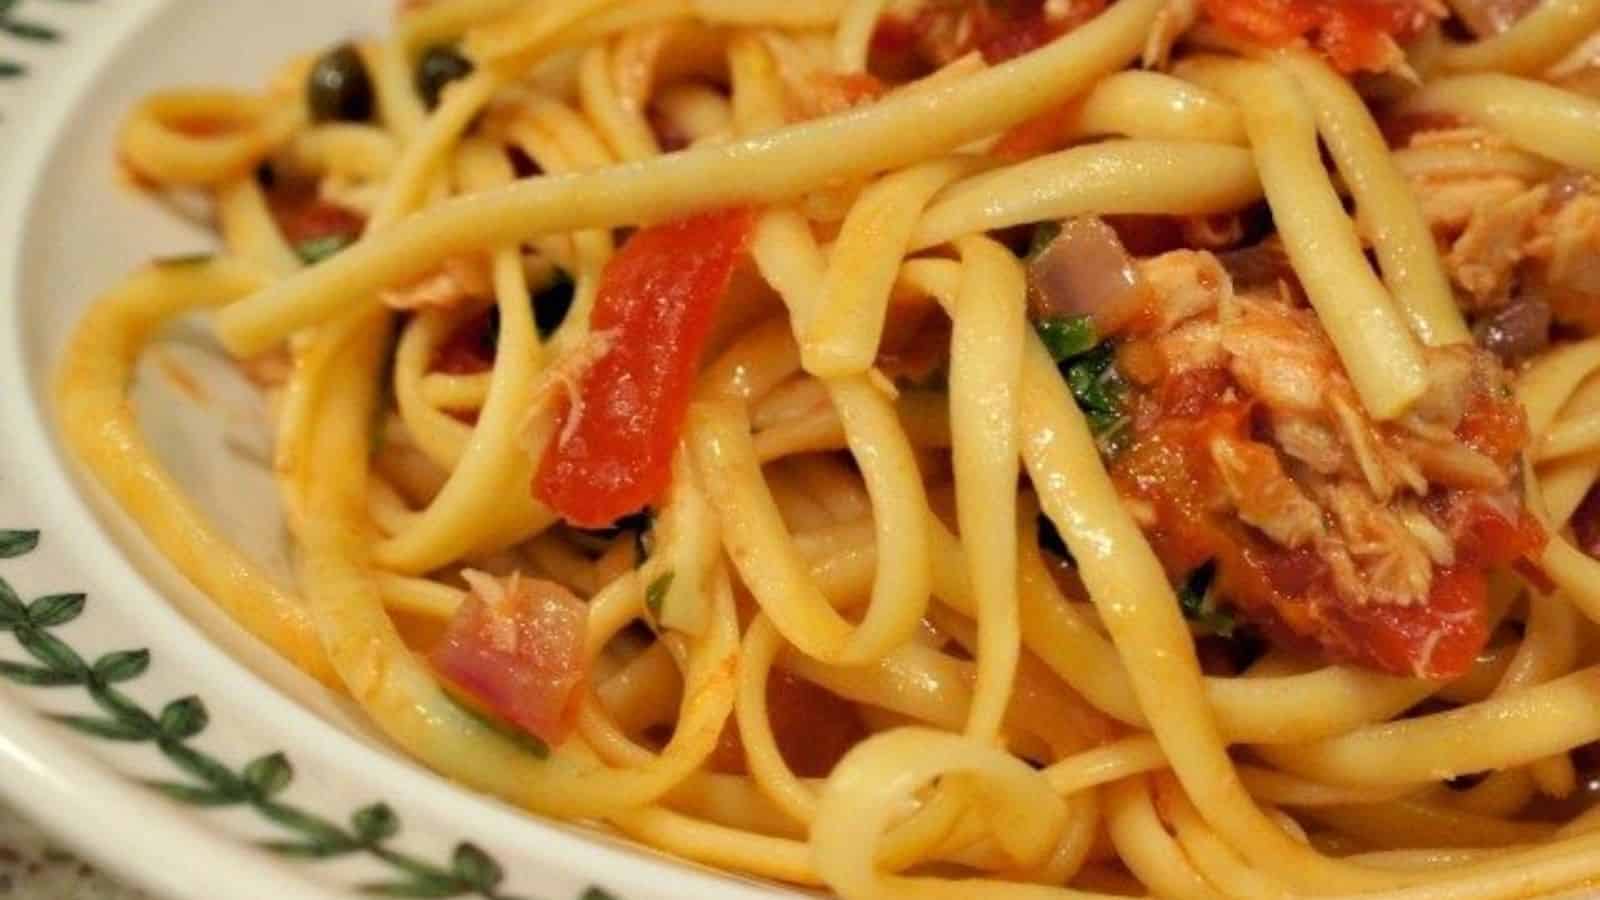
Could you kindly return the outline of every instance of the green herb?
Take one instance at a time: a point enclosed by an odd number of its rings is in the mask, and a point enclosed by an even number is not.
[[[155,265],[159,267],[184,267],[205,265],[215,260],[215,255],[210,253],[194,253],[156,258]]]
[[[675,573],[669,571],[655,579],[646,589],[645,602],[652,615],[659,619],[665,601],[675,578]]]
[[[1237,623],[1232,613],[1219,605],[1215,590],[1216,565],[1212,561],[1193,571],[1178,592],[1180,606],[1186,618],[1197,625],[1204,632],[1226,638],[1234,636]]]
[[[26,22],[5,16],[0,18],[0,31],[17,39],[43,43],[52,43],[60,40],[60,33],[56,30],[47,26],[32,22]],[[0,9],[4,9],[12,4],[0,4]]]
[[[1124,446],[1128,437],[1126,408],[1128,385],[1116,367],[1115,350],[1110,343],[1102,343],[1089,352],[1063,363],[1061,370],[1077,403],[1084,413],[1105,454],[1114,457]]]
[[[1099,340],[1092,317],[1085,315],[1047,318],[1036,322],[1035,328],[1052,357],[1058,364],[1082,355],[1095,348]]]
[[[358,886],[361,894],[395,897],[477,897],[483,900],[517,900],[500,889],[505,877],[500,863],[470,841],[457,843],[446,862],[434,862],[394,846],[403,829],[399,815],[384,802],[356,808],[344,821],[328,818],[295,803],[290,796],[297,774],[287,754],[267,751],[241,764],[229,762],[200,745],[212,723],[205,702],[193,695],[149,705],[124,687],[146,675],[153,662],[148,649],[123,649],[89,657],[67,642],[71,632],[56,634],[83,616],[88,599],[81,593],[51,594],[26,602],[6,580],[0,577],[0,631],[9,631],[29,660],[0,659],[0,678],[19,686],[52,689],[79,687],[93,704],[86,712],[49,715],[51,720],[82,735],[123,745],[146,744],[158,751],[176,777],[150,778],[142,783],[172,801],[195,807],[248,809],[276,832],[257,846],[279,856],[308,861],[364,856],[385,867],[383,880]],[[0,530],[0,560],[25,556],[38,548],[39,532]],[[462,706],[471,715],[546,757],[549,749],[530,736],[511,731]]]
[[[1124,449],[1129,438],[1127,408],[1128,384],[1117,368],[1115,346],[1100,339],[1090,316],[1045,318],[1035,323],[1035,330],[1057,364],[1077,403],[1087,419],[1104,455],[1114,457]]]
[[[486,714],[456,698],[447,690],[443,695],[461,712],[487,729],[516,744],[529,753],[539,759],[548,759],[550,752],[549,746],[537,737],[525,731]]]
[[[354,239],[351,235],[336,233],[308,239],[299,243],[295,248],[297,254],[307,265],[314,265],[332,257],[354,243]]]

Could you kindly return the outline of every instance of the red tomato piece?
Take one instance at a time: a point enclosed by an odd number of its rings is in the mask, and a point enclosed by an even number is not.
[[[291,183],[277,186],[268,192],[268,203],[274,218],[286,241],[295,248],[309,241],[332,237],[341,237],[353,241],[361,235],[366,225],[365,217],[349,209],[321,200],[313,186],[299,183]]]
[[[562,427],[545,454],[534,484],[535,495],[569,522],[584,527],[603,527],[650,504],[664,492],[670,479],[670,464],[687,414],[694,378],[720,302],[744,254],[755,219],[747,208],[705,214],[637,231],[611,261],[604,272],[591,324],[594,333],[611,333],[610,350],[583,375],[579,387],[580,406],[562,411]],[[579,415],[576,424],[566,423],[566,416]]]
[[[1474,392],[1456,433],[1463,443],[1494,460],[1497,465],[1508,467],[1512,465],[1528,442],[1529,436],[1526,413],[1514,396],[1508,392],[1499,395],[1486,389]]]
[[[586,668],[583,652],[587,623],[587,608],[575,595],[557,583],[514,576],[503,584],[488,576],[479,576],[493,588],[480,588],[458,609],[430,658],[435,669],[469,704],[550,744],[559,746],[573,730],[582,699]]]
[[[1440,498],[1437,511],[1457,545],[1457,565],[1435,570],[1428,600],[1409,606],[1349,603],[1336,595],[1327,564],[1310,549],[1290,550],[1271,543],[1226,512],[1219,514],[1220,480],[1206,450],[1216,435],[1247,436],[1250,419],[1248,404],[1225,400],[1227,373],[1203,369],[1167,379],[1144,399],[1135,424],[1141,436],[1117,461],[1113,471],[1123,494],[1147,501],[1156,517],[1146,534],[1170,575],[1177,581],[1209,561],[1217,566],[1217,590],[1243,619],[1260,627],[1275,641],[1320,651],[1325,657],[1400,676],[1448,679],[1465,673],[1487,641],[1486,571],[1536,554],[1546,538],[1534,519],[1515,505],[1508,508],[1489,497],[1464,493]]]
[[[1395,675],[1441,680],[1459,677],[1467,672],[1488,640],[1486,596],[1488,581],[1481,570],[1462,568],[1436,570],[1432,590],[1426,603],[1411,606],[1327,604],[1321,639],[1325,647],[1341,658]]]
[[[1043,0],[1009,0],[1005,3],[995,3],[990,0],[932,0],[912,16],[884,16],[873,36],[874,61],[885,62],[889,68],[904,68],[905,60],[914,58],[925,66],[939,68],[975,50],[990,64],[999,64],[1039,48],[1098,15],[1106,7],[1106,0],[1072,0],[1067,4],[1047,3]]]
[[[990,151],[990,155],[1005,161],[1020,161],[1059,149],[1064,144],[1068,130],[1077,119],[1082,104],[1078,97],[1064,104],[1018,124],[1002,135],[999,140]]]
[[[366,221],[362,215],[337,205],[319,202],[305,207],[284,223],[285,234],[291,244],[297,245],[306,241],[336,236],[354,239],[365,229]]]
[[[1324,54],[1334,66],[1344,73],[1380,70],[1387,62],[1388,39],[1401,42],[1416,36],[1435,19],[1435,10],[1423,0],[1202,0],[1207,16],[1220,27],[1247,41],[1276,48],[1304,38]]]
[[[1451,535],[1456,545],[1458,561],[1462,564],[1485,568],[1508,565],[1519,560],[1537,558],[1549,539],[1542,525],[1530,512],[1522,508],[1507,509],[1483,497],[1461,495],[1454,500],[1447,514]]]

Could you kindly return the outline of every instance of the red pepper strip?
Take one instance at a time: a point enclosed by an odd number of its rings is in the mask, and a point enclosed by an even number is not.
[[[562,410],[559,435],[547,450],[534,483],[535,496],[570,523],[589,528],[604,527],[650,504],[663,494],[670,479],[670,467],[688,409],[695,376],[721,300],[745,252],[755,219],[751,211],[743,208],[710,213],[638,231],[623,247],[605,269],[591,323],[593,333],[610,333],[611,347],[581,378],[576,426],[565,423],[572,410]]]

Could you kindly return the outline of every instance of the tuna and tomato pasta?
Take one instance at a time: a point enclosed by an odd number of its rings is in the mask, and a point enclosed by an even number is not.
[[[214,255],[152,261],[92,307],[66,351],[56,399],[68,443],[177,566],[264,643],[362,707],[388,739],[443,775],[541,814],[587,822],[691,860],[849,898],[1252,897],[1517,897],[1580,888],[1600,872],[1600,1],[1570,0],[442,0],[401,3],[392,36],[308,50],[249,93],[192,87],[157,93],[127,113],[119,164],[152,195],[203,197],[218,240]],[[126,398],[138,358],[170,319],[203,314],[266,402],[298,578],[282,584],[228,543],[153,458]]]

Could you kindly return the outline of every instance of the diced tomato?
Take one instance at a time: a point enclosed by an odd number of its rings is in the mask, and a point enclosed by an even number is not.
[[[1425,603],[1408,606],[1373,604],[1361,606],[1332,602],[1319,605],[1325,615],[1319,640],[1332,655],[1392,674],[1431,679],[1450,679],[1466,674],[1488,640],[1487,580],[1481,569],[1451,568],[1435,571],[1431,593]]]
[[[1269,47],[1281,47],[1306,38],[1342,72],[1377,71],[1387,63],[1388,40],[1403,42],[1423,32],[1437,15],[1433,4],[1420,0],[1203,0],[1204,11],[1214,23],[1244,40]]]
[[[670,479],[670,465],[688,410],[694,379],[720,303],[745,252],[755,217],[743,208],[706,214],[637,231],[605,267],[591,323],[594,334],[609,334],[610,349],[583,374],[578,391],[580,406],[561,411],[562,426],[544,455],[534,486],[535,495],[573,525],[601,528],[648,505],[664,492]],[[579,417],[576,423],[565,422],[571,414]]]
[[[1485,497],[1459,494],[1450,499],[1446,518],[1450,526],[1450,533],[1456,544],[1458,563],[1483,568],[1508,565],[1519,560],[1537,557],[1549,538],[1539,521],[1526,509],[1508,504],[1498,504]]]
[[[1005,133],[990,151],[990,155],[1005,161],[1020,161],[1058,149],[1064,144],[1069,129],[1077,118],[1081,107],[1081,100],[1075,99],[1020,123]]]
[[[884,16],[874,34],[873,48],[875,57],[889,57],[888,69],[904,69],[906,57],[917,58],[925,66],[939,68],[975,50],[990,64],[999,64],[1039,48],[1097,16],[1106,7],[1106,0],[1072,0],[1067,4],[1049,3],[1044,0],[1009,0],[1003,4],[985,0],[931,0],[911,16]]]
[[[1249,404],[1228,400],[1226,372],[1201,370],[1169,378],[1143,402],[1136,427],[1140,437],[1118,460],[1113,473],[1123,494],[1147,502],[1156,518],[1145,530],[1154,548],[1175,583],[1208,562],[1216,563],[1218,592],[1239,616],[1281,643],[1318,649],[1327,657],[1402,676],[1447,679],[1464,674],[1488,639],[1485,570],[1534,553],[1545,539],[1535,520],[1516,509],[1510,516],[1485,497],[1467,495],[1443,499],[1444,515],[1458,544],[1458,565],[1435,570],[1431,592],[1426,602],[1409,606],[1348,603],[1335,594],[1327,564],[1309,548],[1291,550],[1272,543],[1228,513],[1219,478],[1206,450],[1217,435],[1248,439],[1251,417]]]
[[[366,224],[365,217],[355,211],[319,199],[314,186],[303,183],[289,183],[276,186],[267,192],[269,207],[282,234],[291,247],[297,247],[309,241],[332,237],[340,237],[353,241],[362,234]]]
[[[475,591],[457,611],[430,657],[435,669],[467,704],[556,746],[574,730],[587,672],[583,653],[588,613],[583,603],[565,588],[553,582],[512,577],[496,595],[487,599]]]
[[[883,96],[888,89],[884,82],[869,73],[859,72],[845,74],[825,73],[819,76],[822,80],[827,93],[837,96],[847,109],[852,107],[875,101]]]
[[[1488,390],[1479,390],[1473,394],[1456,433],[1464,443],[1493,460],[1502,467],[1511,467],[1528,442],[1529,436],[1525,410],[1510,391],[1498,395]]]
[[[303,208],[283,223],[286,238],[294,245],[321,238],[337,236],[353,239],[359,236],[365,227],[366,221],[363,215],[330,203],[316,203]]]

